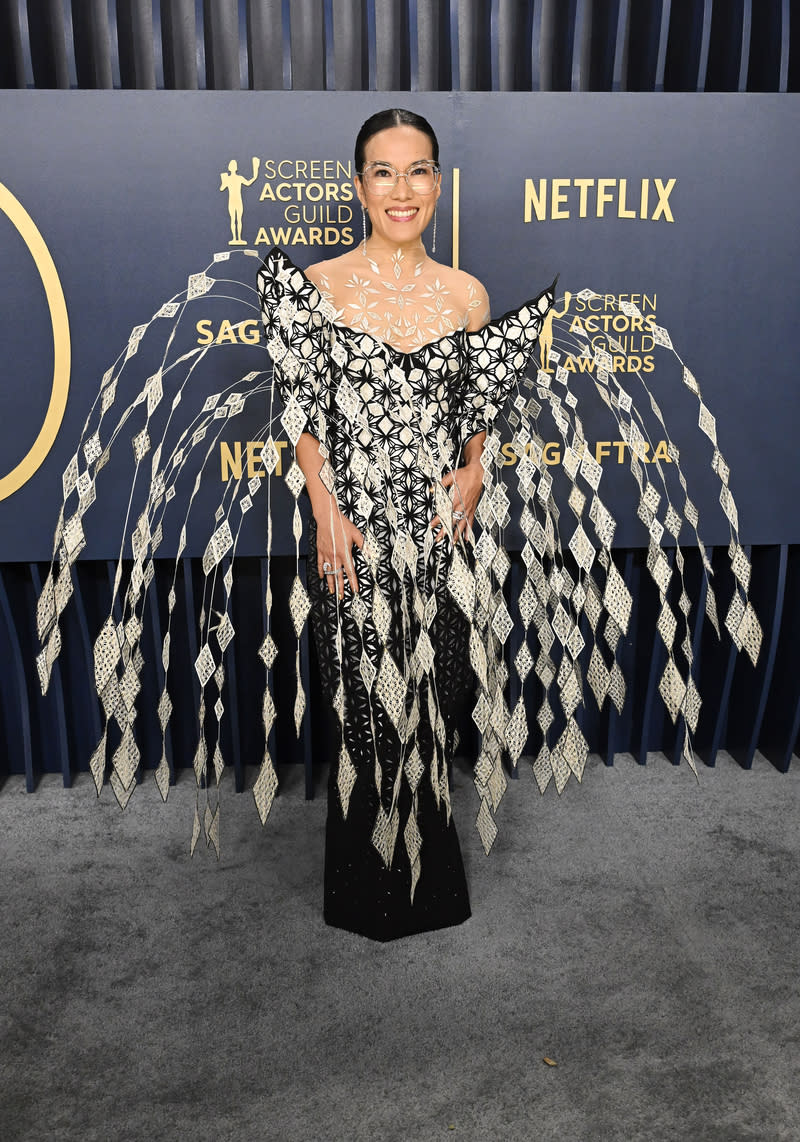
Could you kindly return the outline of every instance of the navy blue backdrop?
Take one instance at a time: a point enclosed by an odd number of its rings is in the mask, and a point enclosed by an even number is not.
[[[336,253],[359,236],[360,218],[350,216],[351,146],[357,125],[380,106],[406,105],[427,115],[440,134],[445,183],[439,216],[437,257],[449,261],[456,240],[458,263],[486,282],[496,314],[516,305],[560,274],[560,290],[594,289],[605,298],[591,311],[574,300],[571,312],[598,338],[617,312],[611,301],[635,300],[646,316],[667,327],[714,413],[753,569],[752,596],[765,631],[757,670],[725,643],[697,639],[695,665],[705,702],[695,743],[699,757],[711,764],[721,747],[749,766],[757,749],[785,770],[800,734],[800,589],[795,336],[798,291],[798,101],[794,95],[479,94],[63,92],[4,92],[0,112],[4,159],[0,180],[0,333],[3,339],[3,400],[0,421],[0,731],[9,770],[24,771],[31,790],[41,769],[60,769],[66,783],[95,747],[100,723],[91,695],[92,639],[109,603],[133,463],[127,438],[118,442],[97,486],[100,500],[85,517],[89,545],[75,571],[75,597],[65,617],[65,649],[46,700],[39,695],[35,672],[35,600],[50,553],[62,479],[103,374],[125,348],[130,333],[211,262],[213,275],[238,276],[239,283],[193,301],[179,327],[183,350],[214,342],[186,395],[196,403],[267,362],[252,304],[257,255],[279,241],[301,267]],[[605,451],[603,497],[620,519],[615,558],[638,604],[620,656],[632,686],[624,713],[585,711],[582,730],[607,761],[624,749],[643,761],[652,749],[677,757],[675,732],[658,703],[659,652],[650,635],[658,604],[639,548],[646,540],[607,416],[598,401],[584,419],[589,442]],[[244,766],[261,758],[260,669],[254,669],[266,573],[263,512],[251,511],[240,544],[234,606],[239,632],[227,655],[228,745],[238,789],[245,786]],[[673,366],[650,376],[699,505],[704,540],[726,548],[729,530],[716,501],[719,481],[708,472],[710,445],[696,427],[697,403]],[[263,397],[230,423],[203,480],[197,524],[177,577],[188,680],[201,593],[198,560],[222,487],[224,463],[229,473],[264,419]],[[145,767],[160,757],[160,730],[152,712],[157,697],[158,627],[164,612],[164,574],[157,570],[149,613],[140,746]],[[292,693],[280,692],[277,757],[302,757],[311,790],[311,758],[326,756],[320,719],[307,720],[299,746],[292,744]],[[191,682],[176,697],[167,751],[176,766],[191,763],[197,739]],[[126,367],[116,409],[129,403],[157,362],[166,323],[158,320]],[[277,550],[292,551],[287,491],[275,500]],[[238,185],[242,196],[242,244],[233,244],[228,207]],[[276,592],[287,594],[295,564],[289,559],[273,563]],[[316,709],[312,665],[305,641],[302,652],[310,709]],[[700,587],[700,553],[686,551],[688,574]],[[726,553],[710,547],[710,558],[721,568]],[[511,592],[520,586],[517,562],[509,578]],[[237,340],[230,325],[249,319]],[[174,532],[159,553],[175,552]],[[616,326],[622,341],[640,335]]]
[[[512,307],[560,274],[560,290],[590,288],[617,298],[637,298],[645,314],[667,327],[717,417],[720,445],[732,468],[743,541],[753,545],[797,542],[800,476],[793,460],[798,414],[793,345],[798,291],[797,100],[792,96],[428,94],[379,96],[382,106],[400,103],[426,114],[439,133],[445,178],[437,257],[451,258],[455,210],[458,263],[485,281],[496,314]],[[3,186],[40,231],[63,289],[71,334],[69,394],[61,429],[38,470],[16,491],[0,484],[0,562],[48,559],[62,475],[102,375],[126,343],[131,327],[143,323],[221,250],[233,256],[213,269],[252,285],[257,263],[240,252],[281,243],[300,266],[334,255],[361,235],[350,187],[354,129],[378,106],[374,93],[5,93],[0,114],[4,141]],[[42,282],[30,251],[6,210],[0,214],[0,249],[6,270],[0,285],[5,380],[0,435],[0,481],[31,449],[51,398],[54,347]],[[186,347],[219,338],[192,388],[198,398],[267,363],[263,347],[235,342],[225,322],[257,317],[242,304],[209,298],[196,301],[182,328]],[[672,371],[656,378],[656,393],[686,461],[708,542],[727,542],[727,524],[715,503],[715,481],[706,479],[708,454],[695,427],[697,405]],[[88,515],[89,557],[111,558],[119,549],[126,456],[98,481],[103,508]],[[631,511],[608,420],[599,412],[586,423],[589,440],[609,442],[604,491],[622,521],[615,540],[622,547],[647,542]],[[217,502],[224,459],[245,454],[263,409],[233,421],[225,433],[226,451],[205,477],[210,511]],[[242,183],[242,246],[231,245],[227,189],[220,184],[233,159]],[[263,548],[263,529],[254,512],[238,551],[257,555]],[[590,326],[600,337],[617,310],[600,303]],[[256,339],[255,320],[239,339]],[[136,386],[148,375],[143,353]]]

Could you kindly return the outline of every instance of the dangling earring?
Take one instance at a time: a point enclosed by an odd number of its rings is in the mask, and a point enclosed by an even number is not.
[[[366,219],[366,213],[364,205],[362,203],[362,233],[363,237],[362,244],[362,254],[365,258],[367,256],[366,247],[367,238]]]
[[[437,203],[434,211],[433,230],[431,250],[432,254],[436,252],[436,243],[437,223],[438,203]]]

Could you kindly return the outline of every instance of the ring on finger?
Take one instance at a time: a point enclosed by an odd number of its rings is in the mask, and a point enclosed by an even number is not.
[[[458,521],[463,521],[466,517],[466,512],[459,510],[454,510],[452,513],[453,520]]]

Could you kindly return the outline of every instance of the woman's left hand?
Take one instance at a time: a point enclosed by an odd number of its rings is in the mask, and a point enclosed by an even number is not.
[[[452,489],[453,517],[453,542],[471,536],[474,516],[483,487],[484,470],[479,459],[475,459],[464,466],[443,476],[441,482],[443,487]],[[431,524],[436,542],[440,542],[448,535],[440,518],[437,514]]]

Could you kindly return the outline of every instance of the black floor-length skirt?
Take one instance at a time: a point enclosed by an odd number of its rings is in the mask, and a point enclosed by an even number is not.
[[[345,605],[336,603],[316,574],[315,527],[311,522],[308,589],[312,604],[312,623],[323,691],[331,704],[341,680],[344,690],[344,741],[357,773],[345,817],[337,784],[341,727],[330,771],[325,851],[324,916],[326,923],[382,942],[462,923],[471,916],[466,878],[455,824],[440,798],[437,804],[428,764],[417,788],[417,824],[422,839],[420,875],[411,901],[411,866],[401,837],[412,805],[412,792],[405,778],[401,780],[398,806],[400,826],[392,860],[387,868],[371,839],[380,802],[388,813],[397,769],[403,762],[400,739],[380,701],[368,692],[358,668],[366,643],[377,664],[385,650],[378,642],[369,619],[359,629]],[[445,722],[449,758],[456,725],[469,690],[468,625],[444,591],[431,635],[437,654],[437,701]],[[418,743],[423,759],[430,759],[434,736],[427,718],[427,701],[422,699]],[[356,564],[363,601],[371,607],[370,573],[357,553]],[[392,606],[395,644],[399,638],[399,607]],[[374,777],[376,756],[383,774],[380,793]],[[336,651],[337,629],[341,627],[342,661],[340,665]],[[340,726],[339,719],[331,716],[331,725]]]

